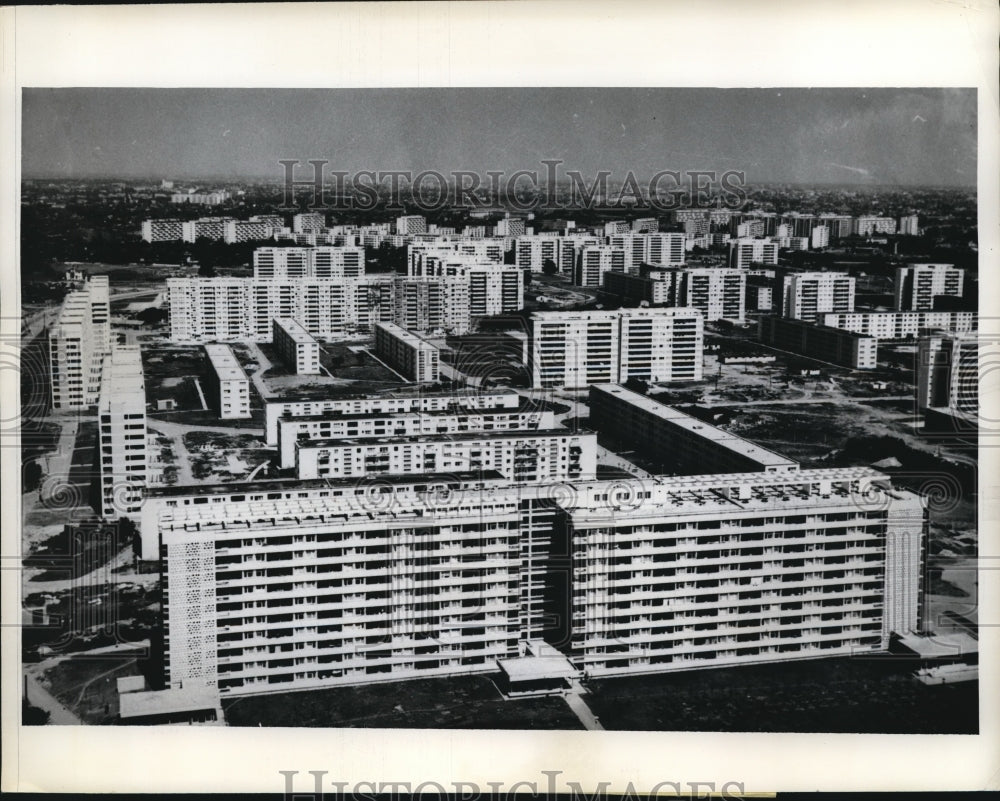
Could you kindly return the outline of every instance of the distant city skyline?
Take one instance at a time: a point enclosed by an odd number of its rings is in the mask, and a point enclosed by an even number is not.
[[[389,89],[24,89],[22,107],[22,177],[27,178],[141,178],[281,181],[284,171],[280,159],[297,159],[304,163],[310,159],[328,159],[327,170],[468,170],[543,170],[542,159],[560,159],[562,170],[580,170],[586,178],[607,169],[615,182],[630,171],[644,177],[662,170],[743,170],[748,183],[784,183],[851,186],[976,186],[976,91],[972,89],[710,89],[585,88]]]

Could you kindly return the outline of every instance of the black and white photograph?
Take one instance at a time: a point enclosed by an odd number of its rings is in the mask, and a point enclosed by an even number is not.
[[[5,606],[5,637],[16,637],[18,731],[41,738],[60,728],[127,729],[141,742],[182,732],[208,739],[337,729],[339,741],[379,735],[524,738],[577,732],[590,738],[731,735],[951,735],[971,744],[996,725],[981,703],[980,643],[998,623],[981,585],[997,556],[983,546],[996,518],[994,479],[983,484],[980,455],[993,431],[1000,330],[983,297],[997,251],[983,242],[981,171],[984,102],[992,134],[997,104],[972,82],[698,85],[559,85],[344,85],[331,73],[322,85],[18,85],[16,264],[4,273],[4,381],[18,406],[3,415],[5,492],[6,582],[17,584],[17,620]],[[322,793],[326,765],[288,762],[265,790]],[[756,789],[722,769],[713,776],[668,774],[652,794],[685,792],[696,778],[727,797]],[[554,770],[515,777],[554,791]]]

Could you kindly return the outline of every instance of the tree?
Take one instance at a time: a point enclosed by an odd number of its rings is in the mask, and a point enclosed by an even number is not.
[[[43,472],[40,464],[36,461],[31,461],[26,464],[23,469],[23,492],[31,492],[38,488],[41,482]]]
[[[544,274],[549,275],[554,275],[558,272],[558,268],[553,260],[548,258],[544,260],[542,270]]]
[[[215,277],[216,273],[214,267],[209,264],[200,264],[198,271],[198,275],[201,277]]]

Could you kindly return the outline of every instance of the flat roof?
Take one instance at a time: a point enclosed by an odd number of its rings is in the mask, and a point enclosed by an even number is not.
[[[433,442],[494,441],[499,439],[565,438],[585,436],[597,436],[593,432],[585,431],[574,432],[567,429],[533,429],[531,430],[511,430],[476,432],[456,432],[402,436],[380,436],[366,437],[362,436],[308,440],[296,444],[297,448],[310,449],[339,446],[364,446],[388,444],[400,445],[416,442]]]
[[[509,678],[513,682],[521,682],[551,679],[566,679],[576,677],[579,673],[564,655],[557,653],[535,656],[528,656],[497,660],[497,665]]]
[[[647,396],[641,395],[616,384],[592,385],[591,389],[611,395],[688,431],[697,436],[755,461],[764,466],[781,466],[798,465],[796,461],[721,429]]]
[[[317,340],[296,320],[292,318],[275,318],[274,321],[296,344],[316,344]]]
[[[506,397],[519,394],[512,390],[494,390],[484,391],[471,388],[463,388],[428,392],[419,385],[411,385],[410,390],[403,387],[395,387],[393,391],[382,394],[347,394],[324,398],[318,398],[308,395],[289,395],[265,400],[265,406],[277,406],[295,403],[300,403],[370,401],[423,398]]]
[[[119,700],[121,718],[126,718],[215,709],[220,707],[218,691],[208,687],[187,687],[154,691],[130,692],[120,695]]]
[[[287,479],[262,480],[246,482],[229,482],[217,484],[160,486],[147,488],[144,495],[148,498],[166,498],[184,496],[223,495],[256,492],[305,491],[316,489],[353,487],[364,491],[366,485],[360,484],[357,476],[343,478]],[[477,471],[451,471],[447,473],[389,474],[379,474],[374,480],[378,483],[396,484],[400,485],[430,483],[454,483],[507,481],[501,473],[495,470]]]
[[[929,636],[920,636],[912,634],[899,635],[899,641],[905,648],[922,657],[927,658],[957,656],[979,652],[979,642],[968,633],[959,631],[946,633],[936,632]]]
[[[347,420],[380,419],[407,419],[423,417],[442,417],[472,414],[514,414],[535,412],[542,414],[549,410],[537,409],[529,399],[519,396],[520,402],[518,407],[502,406],[480,407],[464,407],[445,409],[418,410],[401,412],[362,412],[346,414],[331,412],[300,416],[284,415],[279,418],[278,423],[305,423]]]
[[[437,349],[438,347],[423,337],[402,327],[395,323],[387,322],[379,322],[375,324],[376,330],[381,329],[392,336],[414,347],[425,347]]]
[[[658,308],[633,308],[614,310],[569,311],[535,311],[530,315],[533,320],[552,322],[563,320],[608,319],[646,317],[703,316],[701,311],[694,307],[662,307]]]
[[[230,346],[219,343],[204,344],[205,351],[215,371],[220,379],[238,379],[249,380]]]

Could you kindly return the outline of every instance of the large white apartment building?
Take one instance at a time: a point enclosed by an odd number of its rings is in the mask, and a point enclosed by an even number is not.
[[[420,215],[405,215],[397,218],[395,228],[395,232],[400,235],[417,234],[422,234],[427,232],[427,225],[426,218]]]
[[[845,313],[854,311],[855,293],[855,279],[847,274],[840,272],[815,272],[787,273],[782,278],[782,313],[785,317],[817,323],[823,313]]]
[[[920,497],[891,487],[887,477],[865,467],[784,473],[738,473],[572,483],[554,496],[549,484],[512,484],[495,474],[380,476],[376,481],[284,481],[151,490],[142,508],[143,557],[162,556],[167,687],[205,685],[228,695],[497,670],[497,660],[522,655],[528,641],[544,632],[543,615],[566,620],[571,642],[564,652],[588,676],[621,675],[877,652],[887,647],[890,634],[918,631],[924,515]],[[571,553],[568,592],[545,592],[567,576],[562,565],[549,566],[546,559],[558,534]]]
[[[605,245],[583,247],[580,252],[574,270],[573,283],[579,286],[592,287],[601,286],[603,277],[608,272],[615,272],[624,273],[626,269],[626,253],[624,249]]]
[[[143,492],[147,482],[146,403],[140,348],[136,347],[116,347],[104,356],[98,411],[98,439],[99,515],[108,521],[128,516],[138,522]]]
[[[577,492],[575,507],[567,510],[566,537],[572,548],[570,660],[589,676],[610,676],[862,654],[887,650],[891,634],[918,631],[922,553],[925,524],[921,498],[908,492],[889,488],[887,478],[865,467],[780,473],[737,473],[630,482],[628,486]]]
[[[322,278],[167,278],[171,338],[177,342],[237,341],[270,342],[272,335],[272,321],[277,318],[297,319],[311,334],[322,339],[333,339],[361,330],[370,330],[375,321],[392,319],[393,305],[392,276],[381,275],[342,279]]]
[[[897,267],[894,285],[895,309],[899,311],[933,311],[935,298],[943,296],[962,297],[964,285],[964,270],[949,264],[938,264],[923,263]]]
[[[978,313],[973,311],[909,312],[893,312],[858,312],[838,314],[829,313],[821,315],[822,323],[827,326],[839,328],[882,339],[905,339],[919,336],[921,332],[931,329],[936,329],[958,334],[976,330],[978,326]]]
[[[737,323],[744,323],[747,270],[740,269],[721,268],[670,268],[645,264],[640,267],[640,275],[623,278],[609,273],[605,277],[605,290],[631,301],[646,301],[677,307],[687,307],[699,309],[706,321],[727,320]]]
[[[277,422],[278,434],[277,444],[281,469],[295,468],[296,443],[301,440],[334,439],[357,437],[416,436],[448,433],[551,429],[557,428],[553,411],[534,409],[526,401],[518,408],[470,408],[388,413],[363,413],[355,414],[329,413],[297,417],[280,417]]]
[[[195,243],[198,239],[225,240],[227,223],[232,222],[231,218],[209,217],[184,222],[182,228],[182,238],[184,242]]]
[[[481,391],[473,390],[456,390],[449,392],[423,392],[412,394],[395,394],[330,398],[296,398],[286,397],[265,400],[265,443],[271,446],[278,445],[279,421],[283,418],[300,418],[321,415],[336,417],[347,417],[360,415],[389,416],[398,414],[449,411],[471,412],[475,410],[496,409],[518,410],[521,406],[521,397],[515,392],[508,390]]]
[[[254,278],[357,278],[365,275],[365,255],[363,247],[348,247],[318,246],[316,247],[291,247],[283,248],[273,247],[257,248],[254,253]]]
[[[437,383],[439,379],[440,363],[440,350],[437,346],[420,336],[410,332],[393,323],[375,323],[375,353],[392,368],[408,379],[420,383]]]
[[[228,220],[225,225],[224,232],[224,241],[228,244],[257,241],[272,239],[276,228],[273,218],[262,218],[252,217],[248,220]]]
[[[748,268],[753,264],[777,264],[779,244],[762,239],[748,239],[743,238],[730,241],[729,256],[729,267],[734,268]]]
[[[686,259],[685,235],[681,233],[655,233],[637,234],[609,235],[606,244],[624,250],[626,271],[636,272],[642,263],[674,266],[685,264]]]
[[[316,339],[296,320],[289,318],[276,318],[273,322],[272,342],[281,359],[299,375],[318,375],[320,371],[320,346]]]
[[[508,265],[488,260],[487,257],[448,250],[411,248],[407,279],[400,282],[410,285],[415,279],[433,283],[442,282],[453,288],[450,299],[445,302],[459,312],[463,307],[462,297],[467,292],[469,317],[481,317],[516,312],[523,307],[524,280],[523,271],[515,265]],[[460,327],[467,328],[467,324],[463,322]]]
[[[321,213],[315,213],[305,212],[294,214],[292,222],[292,229],[294,233],[304,233],[317,232],[323,230],[326,226],[325,214]]]
[[[859,236],[871,236],[875,234],[895,234],[897,225],[895,218],[874,216],[861,216],[854,219],[852,225],[852,233]]]
[[[208,358],[211,372],[208,378],[208,388],[221,419],[237,419],[250,417],[250,381],[231,348],[223,344],[214,343],[204,345],[205,353]]]
[[[184,225],[183,221],[178,219],[152,219],[143,221],[141,233],[142,239],[147,242],[181,241],[183,239]]]
[[[979,412],[978,392],[979,388],[979,344],[977,335],[939,335],[923,336],[919,342],[917,365],[917,395],[918,409],[925,412],[928,407],[948,410],[950,414],[977,421]]]
[[[104,357],[111,349],[109,285],[107,276],[92,276],[81,289],[67,293],[56,320],[48,330],[49,358],[49,371],[52,409],[56,412],[85,409],[97,403],[101,388],[101,374]]]
[[[463,262],[473,264],[492,263],[503,264],[507,248],[507,241],[502,238],[489,238],[473,239],[452,235],[437,235],[432,237],[413,237],[407,246],[407,254],[408,274],[412,276],[430,275],[434,273],[436,263],[441,261],[448,262]]]
[[[703,318],[699,310],[686,308],[654,309],[650,308],[573,312],[535,312],[531,318],[530,368],[534,387],[542,388],[582,388],[593,384],[625,382],[633,378],[651,382],[702,380]]]
[[[593,479],[596,472],[597,434],[574,432],[564,429],[515,430],[482,432],[475,431],[412,436],[358,437],[321,440],[301,440],[296,443],[296,474],[299,479],[360,477],[384,474],[447,473],[459,471],[494,470],[514,481],[533,482],[542,481],[559,482]]]

